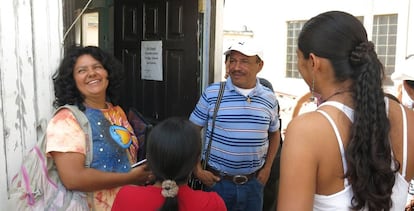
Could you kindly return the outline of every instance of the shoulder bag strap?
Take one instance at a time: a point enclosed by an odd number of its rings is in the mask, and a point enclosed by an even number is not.
[[[211,147],[213,134],[215,126],[215,121],[220,105],[223,95],[225,87],[226,82],[221,82],[217,100],[215,105],[214,112],[212,118],[212,127],[211,131],[208,145],[206,150],[206,154],[205,158],[203,162],[203,169],[206,169],[207,164],[209,159]]]

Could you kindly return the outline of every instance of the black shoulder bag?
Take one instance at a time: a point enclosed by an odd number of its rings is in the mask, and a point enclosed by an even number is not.
[[[223,95],[225,86],[225,82],[221,82],[220,84],[220,88],[215,106],[214,111],[212,118],[212,127],[208,144],[206,151],[205,159],[202,162],[202,168],[205,169],[208,163],[212,141],[213,134],[215,126],[215,121],[220,105]],[[192,172],[189,182],[190,187],[195,190],[202,190],[204,189],[204,185]]]

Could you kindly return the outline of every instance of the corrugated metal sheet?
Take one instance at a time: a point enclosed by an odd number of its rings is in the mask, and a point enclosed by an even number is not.
[[[52,111],[52,105],[53,93],[51,77],[57,66],[61,57],[62,15],[61,1],[8,0],[3,0],[0,6],[0,129],[0,140],[0,195],[0,207],[7,208],[8,202],[8,186],[12,177],[18,170],[23,155],[29,148],[35,144],[37,133],[36,128],[42,119],[48,120]]]

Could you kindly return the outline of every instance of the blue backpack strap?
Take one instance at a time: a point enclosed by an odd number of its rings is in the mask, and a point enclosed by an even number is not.
[[[85,166],[89,168],[92,161],[93,146],[92,135],[91,126],[90,128],[89,122],[85,114],[75,105],[65,105],[60,107],[56,110],[54,114],[58,113],[57,112],[63,108],[66,108],[70,110],[77,120],[79,124],[84,132],[87,139],[86,150],[86,155]]]

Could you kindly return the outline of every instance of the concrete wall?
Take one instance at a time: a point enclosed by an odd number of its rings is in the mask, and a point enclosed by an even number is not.
[[[46,1],[24,0],[2,0],[0,6],[0,129],[0,175],[0,210],[14,210],[12,205],[8,204],[8,186],[13,175],[17,172],[22,159],[22,155],[35,144],[39,122],[48,120],[52,112],[52,103],[53,95],[51,77],[56,68],[61,57],[62,17],[62,8],[60,0]]]

